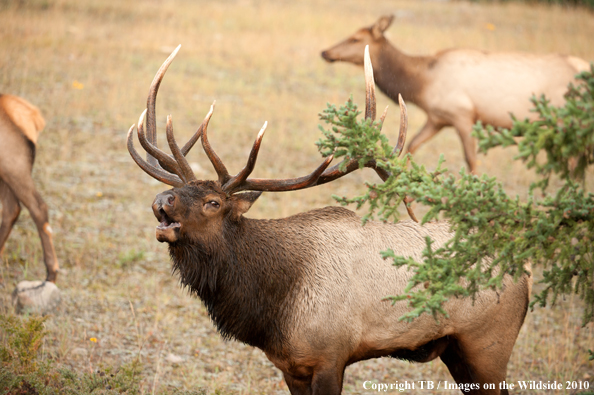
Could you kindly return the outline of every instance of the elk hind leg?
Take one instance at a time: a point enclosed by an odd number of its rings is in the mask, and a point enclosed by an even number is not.
[[[47,275],[46,281],[56,282],[59,266],[52,239],[52,230],[49,224],[48,206],[35,189],[33,192],[34,201],[38,204],[33,203],[33,210],[28,207],[35,222],[41,240],[44,253],[44,260],[46,265]]]
[[[6,242],[14,225],[20,214],[21,208],[18,200],[7,184],[0,180],[0,201],[2,204],[2,221],[0,225],[0,254],[2,254]]]
[[[458,120],[455,122],[454,126],[458,133],[463,146],[464,156],[465,154],[465,159],[468,165],[468,171],[473,174],[476,174],[477,162],[477,156],[476,139],[472,135],[472,129],[474,124],[474,120],[470,117]]]
[[[464,393],[475,394],[507,394],[508,390],[499,386],[506,378],[508,362],[519,331],[519,326],[516,331],[515,325],[510,324],[507,329],[503,329],[498,333],[494,331],[478,338],[455,340],[451,342],[441,356],[442,361],[446,364],[452,376],[459,385],[475,385],[469,392],[464,391]]]
[[[29,174],[20,174],[20,179],[17,177],[12,177],[10,181],[4,180],[10,186],[13,193],[20,203],[27,208],[36,225],[43,249],[44,253],[44,261],[46,266],[47,274],[46,281],[56,282],[59,266],[52,239],[52,231],[49,224],[48,207],[37,191]]]

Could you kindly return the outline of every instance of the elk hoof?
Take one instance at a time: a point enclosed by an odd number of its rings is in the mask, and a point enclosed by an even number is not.
[[[46,281],[23,281],[18,283],[16,288],[12,294],[12,303],[17,314],[21,314],[27,312],[32,312],[44,315],[54,310],[60,304],[61,300],[60,290],[54,283]]]

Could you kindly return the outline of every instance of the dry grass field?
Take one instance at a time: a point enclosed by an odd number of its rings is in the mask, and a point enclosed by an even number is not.
[[[328,64],[321,59],[320,52],[385,13],[397,16],[387,34],[392,42],[407,53],[425,54],[449,47],[569,53],[594,62],[594,14],[586,10],[504,3],[492,4],[442,1],[352,0],[267,1],[263,0],[186,1],[78,0],[0,0],[0,92],[20,95],[40,107],[48,123],[40,138],[33,178],[48,204],[56,247],[62,270],[57,283],[63,294],[62,307],[45,322],[49,333],[43,347],[43,356],[80,371],[95,371],[105,365],[119,365],[138,358],[142,364],[142,390],[149,395],[170,389],[204,389],[208,393],[241,394],[288,394],[281,375],[259,350],[222,339],[214,329],[200,301],[189,296],[171,275],[167,247],[154,239],[154,228],[157,224],[150,208],[154,195],[168,188],[150,178],[133,163],[125,147],[125,134],[144,109],[149,85],[158,67],[175,46],[183,46],[163,81],[157,104],[160,146],[164,146],[165,115],[172,114],[178,140],[186,140],[197,128],[213,100],[218,102],[209,129],[210,141],[232,172],[242,168],[255,136],[265,120],[269,125],[254,176],[275,178],[299,176],[310,172],[321,160],[314,143],[320,136],[317,114],[329,103],[342,104],[352,94],[357,103],[364,103],[363,70],[349,64]],[[594,362],[587,362],[587,348],[594,348],[594,326],[581,327],[581,306],[578,298],[568,297],[552,308],[537,308],[528,315],[508,367],[508,380],[593,380]],[[0,266],[0,314],[14,314],[9,300],[17,282],[45,278],[41,247],[33,222],[25,209],[9,239]],[[318,188],[292,193],[265,193],[248,214],[254,218],[281,217],[334,203],[331,194],[353,196],[362,191],[364,181],[378,179],[372,171],[365,170]],[[363,381],[451,380],[443,363],[413,364],[390,359],[378,359],[347,367],[344,393],[365,393]],[[524,195],[534,175],[513,161],[515,150],[507,149],[480,156],[479,172],[497,176],[509,193]],[[448,169],[456,173],[464,164],[460,143],[453,129],[446,129],[417,152],[416,161],[432,168],[444,152]],[[216,173],[198,146],[189,156],[198,178],[213,179]],[[384,130],[395,137],[398,129],[397,106],[380,94],[377,107],[392,105]],[[421,126],[426,115],[412,105],[408,108],[411,134]]]

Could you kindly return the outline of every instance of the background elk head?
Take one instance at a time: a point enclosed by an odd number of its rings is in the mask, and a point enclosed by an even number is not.
[[[341,61],[348,62],[358,65],[364,65],[364,50],[367,45],[371,51],[377,50],[378,45],[381,41],[385,41],[384,33],[389,27],[394,19],[393,15],[380,17],[373,25],[359,29],[352,35],[330,48],[322,52],[321,55],[327,62]],[[370,57],[375,58],[373,52]]]

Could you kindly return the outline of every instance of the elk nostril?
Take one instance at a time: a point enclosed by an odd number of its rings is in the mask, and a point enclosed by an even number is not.
[[[169,196],[167,199],[167,204],[169,205],[173,205],[174,201],[175,201],[175,197],[173,196]]]

